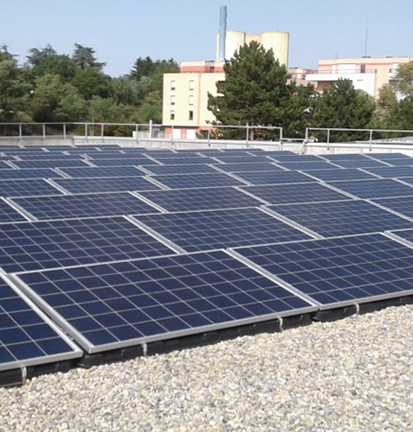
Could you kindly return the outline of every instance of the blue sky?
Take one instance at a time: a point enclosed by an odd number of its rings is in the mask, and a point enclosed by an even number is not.
[[[228,8],[228,29],[253,33],[278,30],[290,32],[289,67],[317,68],[318,59],[358,57],[364,56],[366,27],[368,22],[368,35],[367,54],[373,57],[396,56],[413,56],[413,28],[411,21],[413,14],[413,2],[405,0],[297,0],[293,1],[267,0],[203,0],[117,0],[2,0],[0,19],[0,44],[8,44],[10,53],[19,54],[19,61],[23,63],[30,47],[42,48],[49,42],[59,54],[71,54],[75,43],[94,48],[99,61],[107,62],[105,72],[112,76],[118,76],[129,72],[138,57],[150,56],[154,59],[165,59],[173,57],[177,61],[214,60],[215,54],[216,34],[219,28],[219,6],[225,4]]]

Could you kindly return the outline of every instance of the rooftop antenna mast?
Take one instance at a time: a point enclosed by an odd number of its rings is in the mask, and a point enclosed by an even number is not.
[[[365,41],[364,52],[364,57],[367,57],[367,53],[368,37],[368,22],[367,20],[366,27]]]

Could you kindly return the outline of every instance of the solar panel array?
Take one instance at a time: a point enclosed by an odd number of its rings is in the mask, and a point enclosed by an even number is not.
[[[125,148],[103,145],[29,147],[0,145],[0,320],[0,372],[74,359],[84,355],[193,335],[235,327],[413,294],[413,159],[403,154],[372,154],[299,155],[289,151],[265,151],[258,149],[153,150],[142,148]]]

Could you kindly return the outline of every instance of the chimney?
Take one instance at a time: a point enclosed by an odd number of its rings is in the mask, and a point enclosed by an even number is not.
[[[227,6],[220,6],[220,17],[219,38],[219,43],[218,56],[217,61],[222,62],[225,60],[225,47],[226,41],[227,19]]]

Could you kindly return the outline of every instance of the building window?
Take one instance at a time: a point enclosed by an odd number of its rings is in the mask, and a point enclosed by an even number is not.
[[[189,112],[189,119],[191,122],[194,118],[194,113],[191,109]]]
[[[176,82],[177,81],[173,80],[171,82],[171,90],[175,90],[176,88]]]
[[[362,73],[366,73],[366,64],[361,64],[360,67],[360,72]]]
[[[189,83],[189,90],[194,90],[195,86],[195,84],[194,80],[190,80]]]
[[[175,120],[175,111],[170,111],[170,120]]]
[[[170,103],[171,105],[175,105],[175,95],[171,95],[170,99]]]
[[[189,105],[194,105],[194,96],[190,95],[189,98]]]

